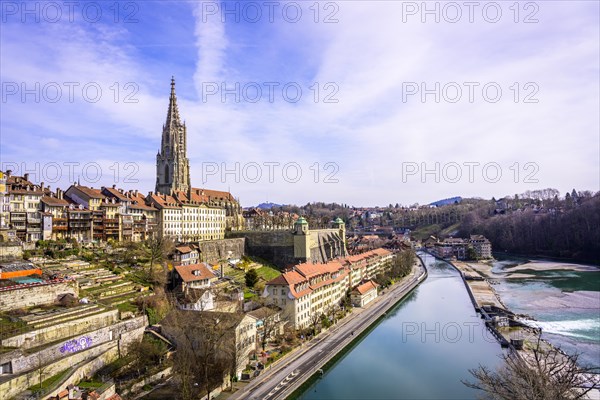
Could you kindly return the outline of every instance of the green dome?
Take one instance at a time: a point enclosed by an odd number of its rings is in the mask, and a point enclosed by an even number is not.
[[[308,224],[305,218],[304,217],[300,217],[295,223],[295,224],[304,225],[308,225]]]
[[[339,217],[337,217],[333,222],[336,224],[342,224],[345,222]]]

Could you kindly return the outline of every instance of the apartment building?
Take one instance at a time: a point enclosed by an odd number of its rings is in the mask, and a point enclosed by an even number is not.
[[[282,308],[282,316],[290,322],[297,329],[308,328],[311,324],[311,319],[324,313],[328,314],[333,308],[338,307],[348,291],[371,279],[390,266],[394,256],[390,251],[383,249],[377,249],[364,253],[334,260],[321,264],[306,263],[297,265],[267,283],[262,296],[267,298],[269,303]]]

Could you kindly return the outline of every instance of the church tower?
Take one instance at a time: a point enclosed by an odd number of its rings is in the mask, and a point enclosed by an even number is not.
[[[168,112],[166,122],[163,128],[161,148],[157,155],[156,163],[157,171],[156,187],[155,192],[165,194],[170,194],[174,191],[183,191],[187,193],[190,188],[189,161],[187,157],[187,135],[185,123],[181,121],[177,104],[177,98],[175,92],[175,81],[172,77]]]

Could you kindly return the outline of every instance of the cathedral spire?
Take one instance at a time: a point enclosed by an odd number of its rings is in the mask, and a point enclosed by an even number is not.
[[[175,89],[175,80],[172,76],[171,83],[171,89],[169,101],[169,105],[166,122],[163,126],[163,131],[160,151],[157,155],[157,171],[156,192],[160,193],[167,194],[180,190],[185,191],[190,187],[189,168],[189,161],[187,157],[187,132],[185,124],[181,122],[177,103],[177,99]]]
[[[172,76],[171,83],[171,90],[170,95],[168,112],[167,116],[166,127],[170,127],[174,125],[181,125],[177,102],[177,98],[175,88],[175,81],[174,76]]]

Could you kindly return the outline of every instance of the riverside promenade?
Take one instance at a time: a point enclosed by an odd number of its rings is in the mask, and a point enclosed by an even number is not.
[[[352,314],[327,331],[319,335],[282,360],[274,367],[265,371],[261,375],[244,387],[233,393],[228,399],[257,399],[266,400],[285,399],[315,374],[330,360],[349,345],[371,326],[390,309],[400,301],[426,278],[427,274],[426,268],[419,257],[411,273],[400,282],[387,290],[364,309],[355,309]]]

